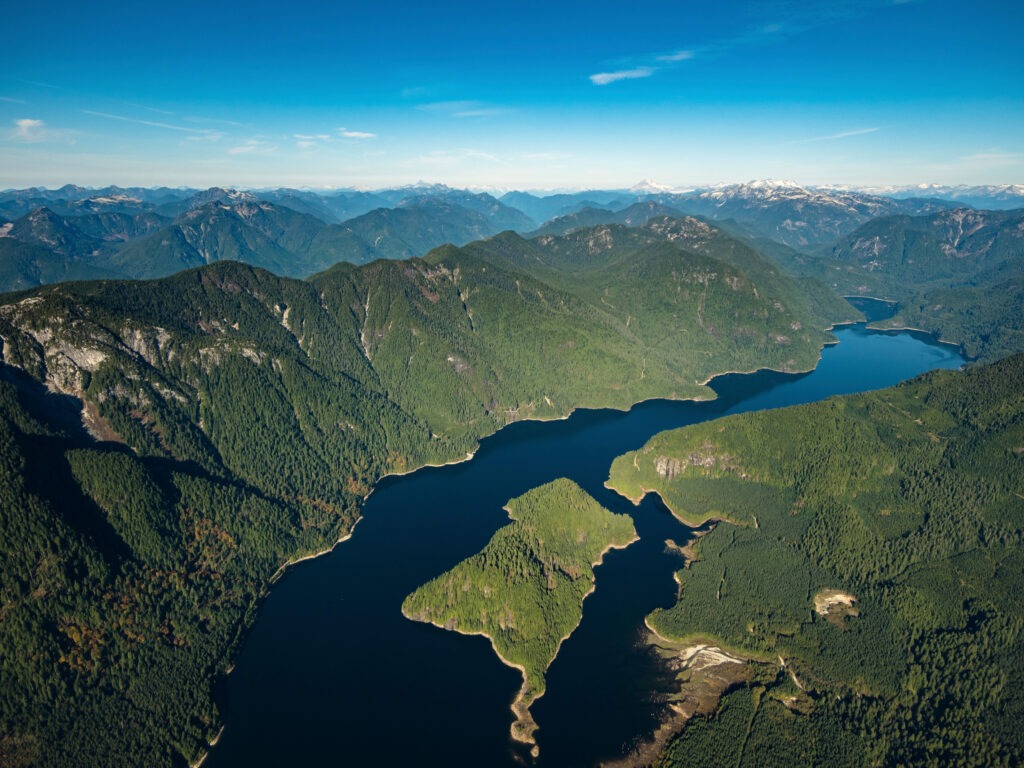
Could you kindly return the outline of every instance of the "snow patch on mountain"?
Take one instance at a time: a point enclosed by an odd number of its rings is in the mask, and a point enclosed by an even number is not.
[[[639,195],[654,194],[681,194],[691,190],[683,190],[647,179],[644,179],[639,182],[628,189],[631,194]]]

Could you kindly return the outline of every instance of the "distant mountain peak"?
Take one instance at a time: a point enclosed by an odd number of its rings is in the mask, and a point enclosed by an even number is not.
[[[212,187],[204,191],[196,193],[191,199],[189,206],[189,210],[194,210],[212,202],[219,202],[231,204],[243,202],[256,202],[260,199],[251,193],[239,191],[232,188]]]
[[[415,192],[419,194],[442,194],[447,192],[456,191],[450,187],[442,183],[430,183],[420,180],[415,183],[396,188],[403,191]]]
[[[796,194],[812,194],[809,190],[795,181],[789,180],[761,179],[738,184],[727,185],[717,188],[724,191],[729,191],[735,194],[761,196],[776,193],[789,195]]]
[[[739,185],[755,189],[780,188],[788,188],[803,189],[803,186],[792,180],[762,179],[764,180],[753,180],[743,185]]]
[[[745,183],[720,185],[700,193],[700,196],[721,202],[741,200],[762,203],[769,203],[786,200],[810,199],[816,196],[814,192],[793,181],[782,181],[770,179],[754,180]]]
[[[680,191],[673,187],[655,182],[649,179],[644,179],[629,188],[629,192],[633,194],[674,194]]]

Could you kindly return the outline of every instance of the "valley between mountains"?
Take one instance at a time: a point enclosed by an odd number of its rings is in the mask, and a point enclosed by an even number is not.
[[[731,371],[813,369],[834,325],[862,319],[842,295],[874,296],[899,302],[892,327],[913,326],[940,335],[986,363],[1021,350],[1022,212],[973,210],[951,200],[902,198],[764,184],[678,195],[598,191],[549,199],[516,192],[497,198],[445,188],[321,195],[282,189],[260,194],[222,190],[26,190],[0,195],[0,268],[7,293],[0,297],[0,456],[3,564],[0,568],[0,762],[12,765],[183,765],[200,760],[224,723],[215,687],[232,663],[276,572],[286,563],[327,550],[352,532],[364,501],[382,477],[471,456],[481,439],[518,420],[562,418],[579,408],[626,408],[647,399],[711,399],[710,378]],[[858,445],[822,443],[808,467],[771,439],[721,447],[710,434],[699,446],[660,451],[684,466],[693,452],[707,451],[712,463],[659,477],[682,478],[706,504],[696,511],[659,489],[673,513],[693,523],[711,517],[728,520],[696,545],[703,561],[680,573],[680,605],[649,619],[663,639],[711,638],[752,663],[769,663],[782,648],[802,681],[812,674],[821,696],[856,696],[858,704],[817,708],[770,669],[759,667],[722,703],[770,729],[819,729],[821,717],[843,722],[850,743],[884,735],[864,760],[974,755],[1010,763],[1022,754],[1000,714],[971,743],[941,738],[946,709],[930,697],[921,740],[905,738],[912,720],[879,719],[877,701],[916,707],[911,694],[939,679],[947,668],[933,660],[957,647],[976,655],[999,705],[1018,711],[1009,692],[1020,671],[988,648],[1017,641],[1021,612],[1011,587],[1020,534],[1011,478],[1018,456],[1020,360],[1010,360],[847,406],[834,420],[828,435],[860,434]],[[798,565],[808,584],[784,584],[766,617],[756,574],[738,582],[736,603],[711,623],[696,625],[686,585],[748,568],[753,561]],[[865,607],[862,618],[804,626],[803,586],[850,590]],[[545,625],[540,650],[523,637],[494,648],[526,647],[524,698],[544,692],[544,670],[573,621]],[[569,535],[542,571],[548,581],[569,574],[573,595],[588,591],[596,552],[573,553]],[[910,665],[846,675],[830,630],[858,653],[875,640]],[[938,576],[903,584],[913,573],[956,560],[969,582],[958,605],[937,604]],[[664,754],[677,765],[689,739],[729,740],[711,721],[687,731]],[[548,489],[594,526],[612,525],[572,488]],[[819,462],[855,463],[841,451],[877,457],[863,478],[821,470]],[[550,526],[548,503],[530,496],[514,525]],[[624,546],[632,534],[620,520],[609,540],[584,536],[588,547]],[[998,601],[971,581],[989,572],[1007,574]],[[511,534],[490,546],[507,551],[547,551]],[[737,537],[764,554],[737,566],[730,560]],[[758,434],[796,436],[795,426],[781,417]],[[948,443],[978,459],[968,480]],[[946,476],[983,490],[942,495]],[[444,624],[429,605],[413,602],[408,613]],[[744,506],[770,506],[750,530]],[[983,694],[966,684],[956,690],[968,707]],[[555,611],[578,621],[580,596]],[[527,587],[510,599],[532,601],[532,570],[525,568]],[[901,464],[902,441],[913,435],[914,460]],[[967,504],[971,517],[948,521],[950,506]],[[788,714],[762,709],[764,696],[783,702]],[[459,617],[454,626],[481,632],[476,618]],[[633,482],[617,462],[611,483]],[[823,498],[815,513],[787,514]],[[897,580],[879,576],[897,559]],[[950,525],[959,537],[938,545]],[[894,408],[914,424],[891,421]]]

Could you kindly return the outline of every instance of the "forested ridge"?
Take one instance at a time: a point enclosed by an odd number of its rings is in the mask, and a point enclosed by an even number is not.
[[[723,370],[774,367],[799,370],[814,365],[830,323],[856,314],[822,287],[790,280],[746,245],[685,221],[634,230],[613,227],[535,242],[507,234],[463,249],[442,248],[423,259],[338,266],[305,282],[281,277],[228,261],[150,282],[81,282],[49,286],[0,298],[3,472],[0,620],[0,755],[11,765],[179,765],[197,759],[221,725],[213,691],[272,576],[289,560],[328,548],[350,530],[365,496],[383,474],[464,457],[481,437],[520,417],[560,417],[578,406],[626,406],[643,398],[709,396],[700,382]]]
[[[963,372],[934,372],[895,388],[788,409],[741,415],[657,435],[644,448],[615,460],[608,484],[633,499],[654,491],[686,523],[722,520],[694,545],[696,560],[680,571],[677,604],[648,616],[650,626],[667,639],[715,642],[753,660],[758,670],[750,686],[726,695],[716,715],[691,722],[662,757],[664,765],[867,764],[898,765],[1016,765],[1024,758],[1019,722],[1024,714],[1024,658],[1020,653],[1024,623],[1024,354]]]
[[[537,225],[528,216],[488,195],[440,188],[394,190],[384,195],[360,193],[325,196],[294,190],[261,191],[258,195],[215,187],[207,190],[141,190],[78,200],[63,198],[60,191],[30,190],[0,192],[0,290],[7,291],[72,279],[155,278],[221,260],[237,260],[287,276],[306,277],[342,260],[362,264],[378,258],[408,258],[422,255],[445,243],[462,244],[509,229],[526,232]],[[72,198],[89,191],[68,191]]]
[[[795,274],[815,276],[845,295],[878,297],[899,302],[894,316],[876,324],[883,328],[916,328],[961,346],[967,356],[989,363],[1024,349],[1024,259],[1024,210],[978,211],[959,209],[918,216],[885,216],[869,221],[813,256],[770,245],[765,251]]]

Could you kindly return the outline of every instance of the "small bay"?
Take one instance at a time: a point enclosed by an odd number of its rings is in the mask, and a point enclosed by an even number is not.
[[[222,693],[226,730],[204,765],[220,768],[262,765],[370,765],[503,766],[530,762],[524,750],[509,740],[510,704],[521,683],[519,672],[501,664],[485,638],[460,635],[404,619],[399,608],[407,594],[481,548],[507,520],[505,502],[557,477],[570,477],[612,512],[631,514],[641,539],[625,550],[610,552],[596,572],[596,592],[585,601],[582,622],[549,668],[547,694],[533,705],[541,766],[589,766],[616,755],[655,727],[660,707],[651,695],[660,685],[662,670],[641,641],[642,619],[654,607],[671,604],[676,593],[672,575],[682,562],[664,547],[666,538],[684,542],[690,533],[652,496],[637,507],[602,486],[614,457],[639,447],[658,432],[738,412],[785,406],[892,385],[933,368],[957,368],[964,362],[956,349],[908,332],[882,333],[857,325],[835,330],[839,343],[824,349],[819,367],[806,374],[729,374],[711,382],[719,398],[710,402],[648,401],[627,411],[581,410],[562,422],[520,422],[483,441],[472,461],[383,480],[369,499],[353,537],[329,554],[291,569],[271,590]]]

